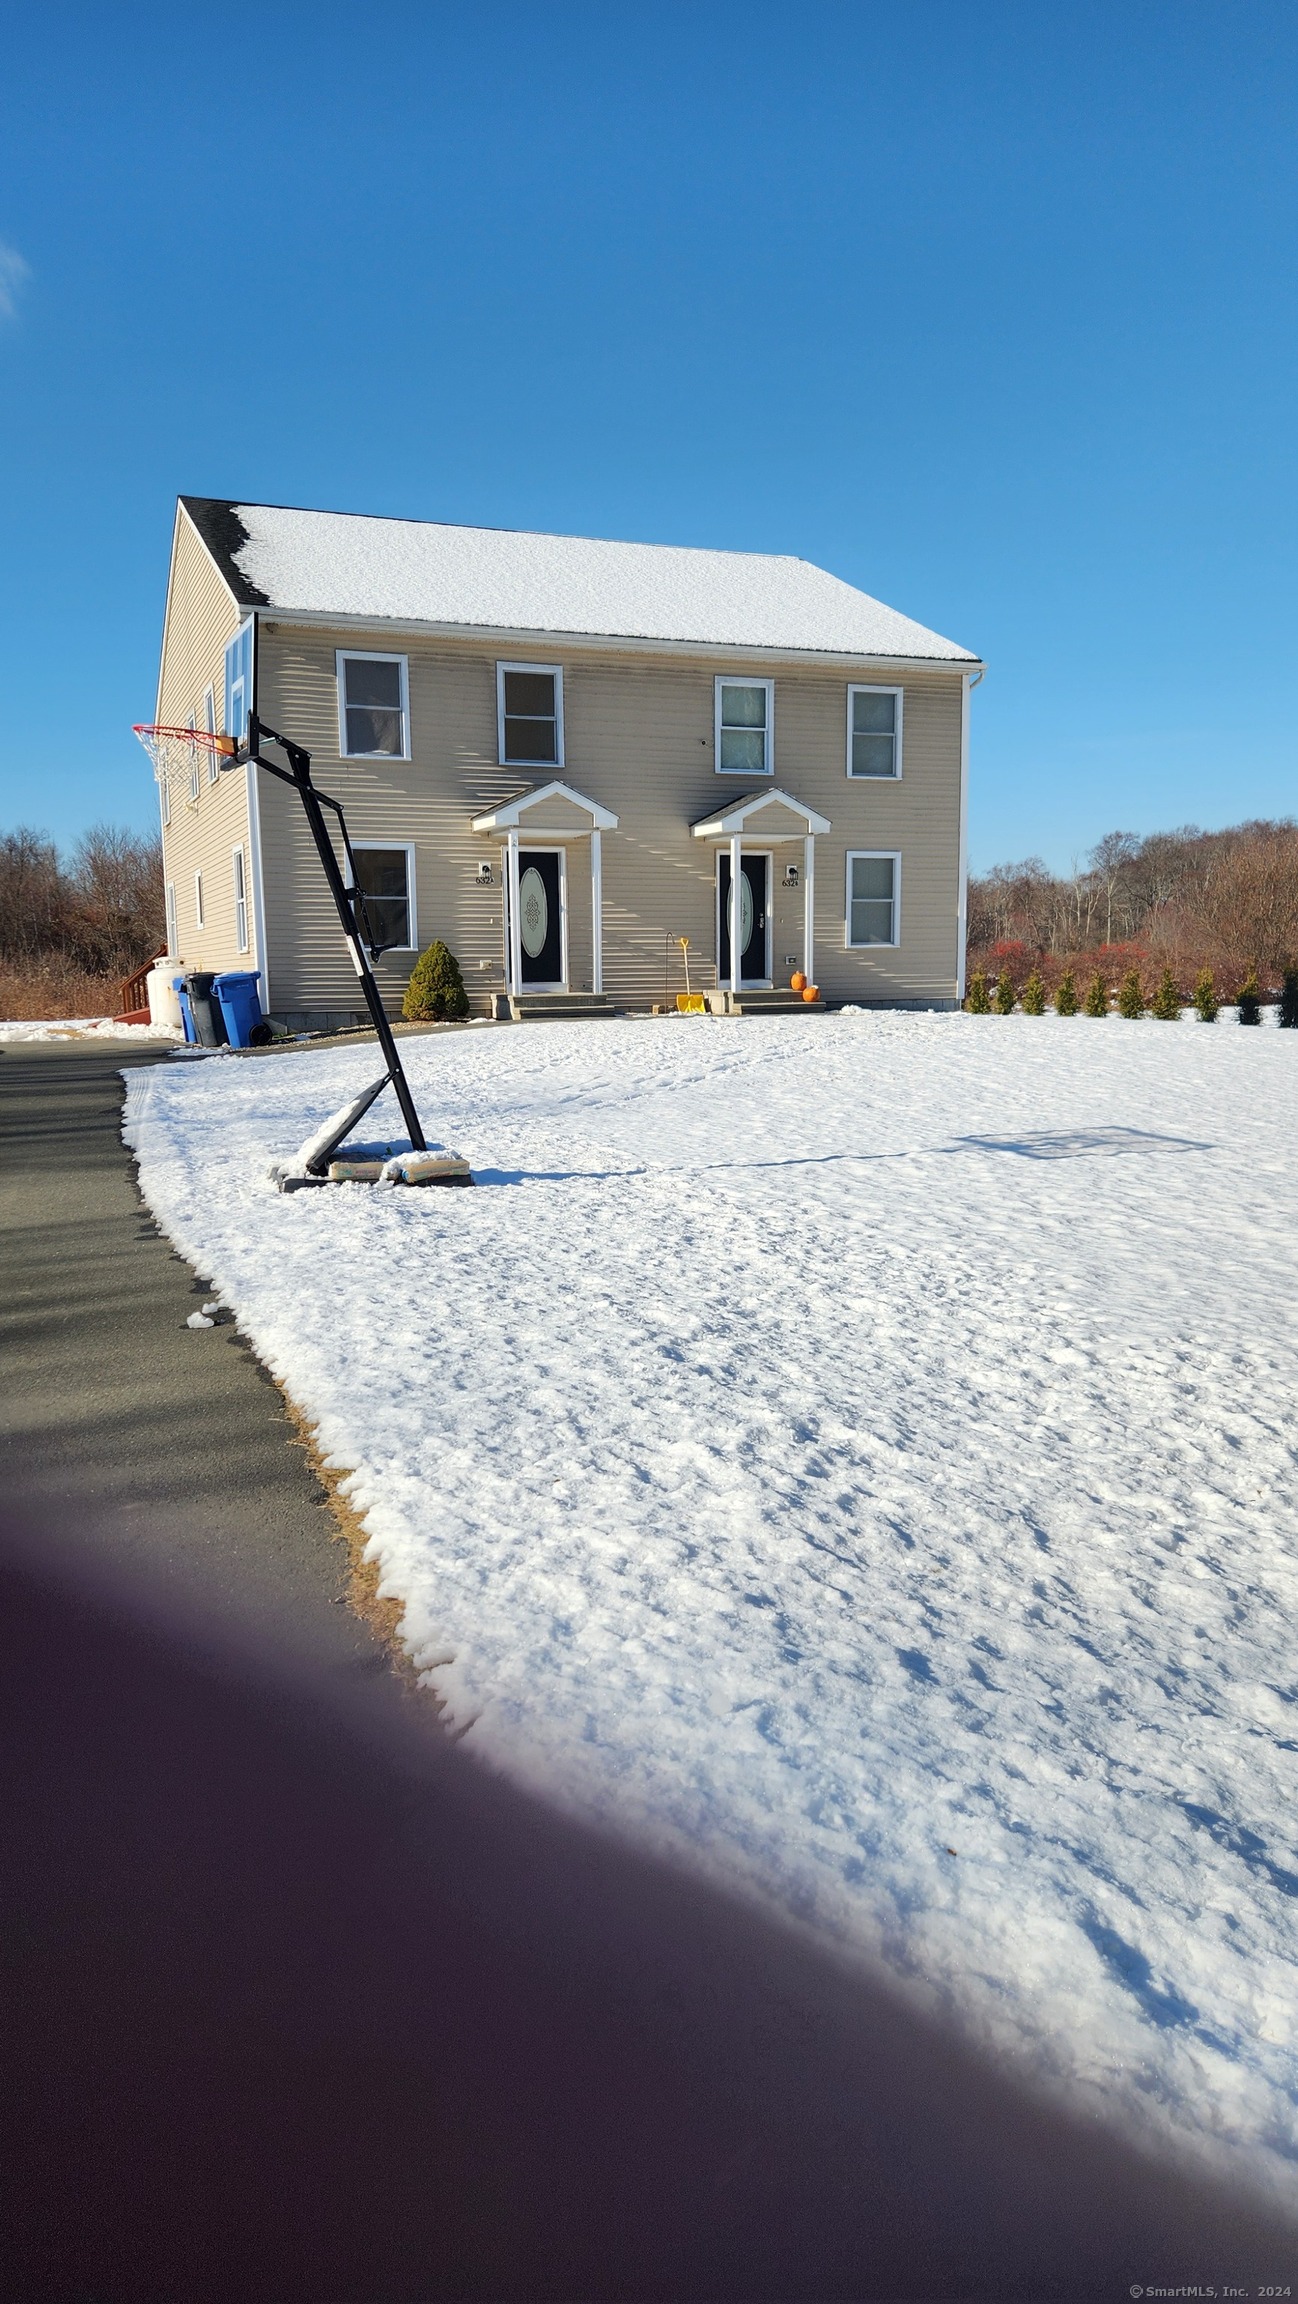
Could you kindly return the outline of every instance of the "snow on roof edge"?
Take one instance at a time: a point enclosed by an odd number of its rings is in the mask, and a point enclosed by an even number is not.
[[[979,668],[983,659],[800,556],[567,536],[545,531],[497,528],[200,498],[180,498],[227,582],[244,603],[291,615],[425,626],[434,629],[620,641],[676,648],[739,648]]]

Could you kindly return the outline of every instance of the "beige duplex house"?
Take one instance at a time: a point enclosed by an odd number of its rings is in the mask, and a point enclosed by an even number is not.
[[[458,955],[474,1011],[525,1014],[578,1005],[644,1008],[684,987],[681,938],[686,938],[692,987],[760,1006],[801,970],[831,1003],[939,1007],[962,999],[970,692],[983,670],[977,657],[811,564],[794,558],[520,533],[185,497],[177,504],[156,717],[242,737],[249,712],[311,752],[315,782],[344,805],[360,881],[387,948],[377,966],[385,1002],[396,1010],[417,951],[439,937]],[[169,949],[186,968],[260,970],[263,1007],[296,1030],[361,1019],[355,974],[295,794],[252,765],[222,768],[199,747],[161,793]]]

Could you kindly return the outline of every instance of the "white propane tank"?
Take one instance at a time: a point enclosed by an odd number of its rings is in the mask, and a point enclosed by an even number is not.
[[[149,973],[146,983],[148,1005],[151,1024],[157,1027],[167,1027],[179,1032],[183,1029],[179,1000],[172,978],[184,972],[183,962],[176,958],[164,957],[155,962]]]

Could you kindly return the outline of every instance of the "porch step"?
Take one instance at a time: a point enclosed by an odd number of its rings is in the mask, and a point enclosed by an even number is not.
[[[563,993],[525,993],[507,996],[507,1012],[515,1022],[562,1018],[586,1018],[611,1017],[614,1013],[611,998],[603,995]]]
[[[782,988],[770,990],[746,989],[738,997],[727,990],[708,993],[708,1002],[714,1013],[731,1015],[779,1013],[823,1014],[826,1004],[822,999],[810,1003],[790,990]]]

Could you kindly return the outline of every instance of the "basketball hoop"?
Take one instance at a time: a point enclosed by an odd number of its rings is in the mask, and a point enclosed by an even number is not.
[[[238,755],[238,743],[235,737],[193,727],[162,724],[135,724],[132,731],[150,758],[157,783],[165,789],[183,785],[187,788],[187,804],[196,806],[199,786],[198,764],[206,757],[210,765],[214,759],[220,768],[228,767]]]

